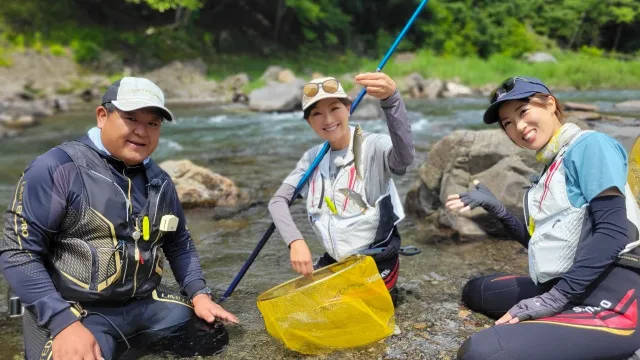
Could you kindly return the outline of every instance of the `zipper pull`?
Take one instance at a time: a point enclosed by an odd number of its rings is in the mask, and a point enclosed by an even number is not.
[[[136,244],[134,255],[135,253],[135,259],[136,261],[140,261],[141,259],[140,253],[138,248]]]
[[[139,229],[139,218],[135,218],[134,221],[134,227],[135,229],[133,233],[132,234],[132,238],[137,242],[138,238],[139,240],[141,236],[141,233]]]

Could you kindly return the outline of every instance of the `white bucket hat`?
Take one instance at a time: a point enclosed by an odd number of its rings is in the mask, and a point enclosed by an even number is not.
[[[348,96],[344,90],[340,82],[336,78],[330,77],[326,77],[322,78],[317,78],[310,81],[303,89],[302,106],[303,111],[319,101],[328,98],[348,98]],[[330,80],[337,82],[337,87],[336,91],[332,92],[327,92],[325,89],[324,83]],[[312,96],[307,96],[308,90],[314,91],[312,90],[316,89],[317,93]]]

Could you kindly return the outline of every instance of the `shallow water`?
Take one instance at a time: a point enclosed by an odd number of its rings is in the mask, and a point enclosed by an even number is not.
[[[234,180],[238,186],[252,191],[257,204],[228,218],[218,218],[210,208],[187,211],[189,228],[200,253],[204,271],[209,283],[219,294],[223,293],[271,222],[266,207],[266,202],[306,149],[319,142],[302,117],[302,112],[283,114],[260,114],[199,108],[174,110],[178,121],[163,125],[161,142],[154,156],[155,161],[186,158]],[[444,243],[435,245],[424,243],[424,229],[410,217],[399,226],[404,245],[414,245],[423,250],[421,254],[411,257],[403,257],[399,285],[403,297],[395,315],[402,333],[365,348],[316,357],[330,359],[355,358],[455,358],[455,351],[466,336],[489,323],[485,317],[461,312],[458,299],[461,287],[469,276],[482,272],[526,272],[526,255],[514,243],[489,240],[481,243],[467,244]],[[287,248],[276,231],[264,248],[234,293],[222,306],[239,316],[242,325],[227,327],[230,343],[216,358],[241,359],[295,359],[303,356],[287,350],[267,334],[256,306],[256,297],[265,290],[296,277],[290,268]],[[5,209],[12,199],[14,185],[26,165],[38,155],[63,141],[71,140],[82,135],[94,124],[93,109],[88,108],[82,113],[66,114],[46,119],[42,125],[28,130],[20,137],[1,140],[0,148],[0,206]],[[428,149],[437,140],[455,130],[468,127],[482,128],[482,114],[486,101],[483,97],[432,101],[409,101],[410,116],[416,147],[416,161],[405,176],[395,181],[402,199],[417,179],[417,168],[425,160]],[[0,280],[0,358],[10,358],[21,353],[20,321],[6,318],[6,282]],[[604,111],[612,111],[616,102],[640,98],[640,91],[598,91],[557,94],[565,100],[595,103]],[[314,240],[300,201],[292,206],[292,212],[315,257],[321,255],[321,244]],[[359,122],[366,131],[387,133],[384,120]],[[169,272],[165,278],[172,280]]]

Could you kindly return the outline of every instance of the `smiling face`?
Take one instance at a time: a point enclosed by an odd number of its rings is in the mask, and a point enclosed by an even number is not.
[[[117,109],[110,113],[103,106],[99,106],[96,110],[97,118],[97,127],[101,129],[101,140],[104,146],[111,155],[121,160],[126,164],[130,166],[142,163],[156,148],[158,144],[160,135],[160,129],[163,119],[162,114],[153,108],[144,108],[129,112],[121,111]]]
[[[332,149],[336,150],[343,149],[349,146],[350,138],[350,130],[348,125],[350,113],[350,105],[345,105],[339,98],[329,98],[318,101],[310,111],[307,120],[314,131],[324,140],[329,142]]]
[[[529,99],[507,101],[499,108],[499,118],[503,128],[510,139],[518,146],[533,150],[538,150],[545,146],[551,138],[560,128],[562,124],[558,116],[557,103],[553,96],[537,95]]]

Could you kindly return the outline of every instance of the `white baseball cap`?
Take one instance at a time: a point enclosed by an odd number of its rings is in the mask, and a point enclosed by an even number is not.
[[[163,112],[165,120],[173,121],[173,115],[165,106],[165,99],[162,90],[154,83],[148,79],[135,77],[124,77],[112,84],[107,90],[103,96],[102,100],[102,104],[111,103],[120,110],[125,111],[132,111],[147,107],[153,107],[159,109]]]
[[[305,87],[303,91],[302,104],[302,109],[303,111],[319,101],[328,98],[348,98],[348,96],[344,90],[340,82],[336,78],[330,77],[326,77],[322,78],[317,78],[310,81]],[[331,79],[336,82],[338,86],[335,92],[326,92],[323,84]],[[311,97],[306,95],[308,86],[312,89],[317,89],[317,93]]]

